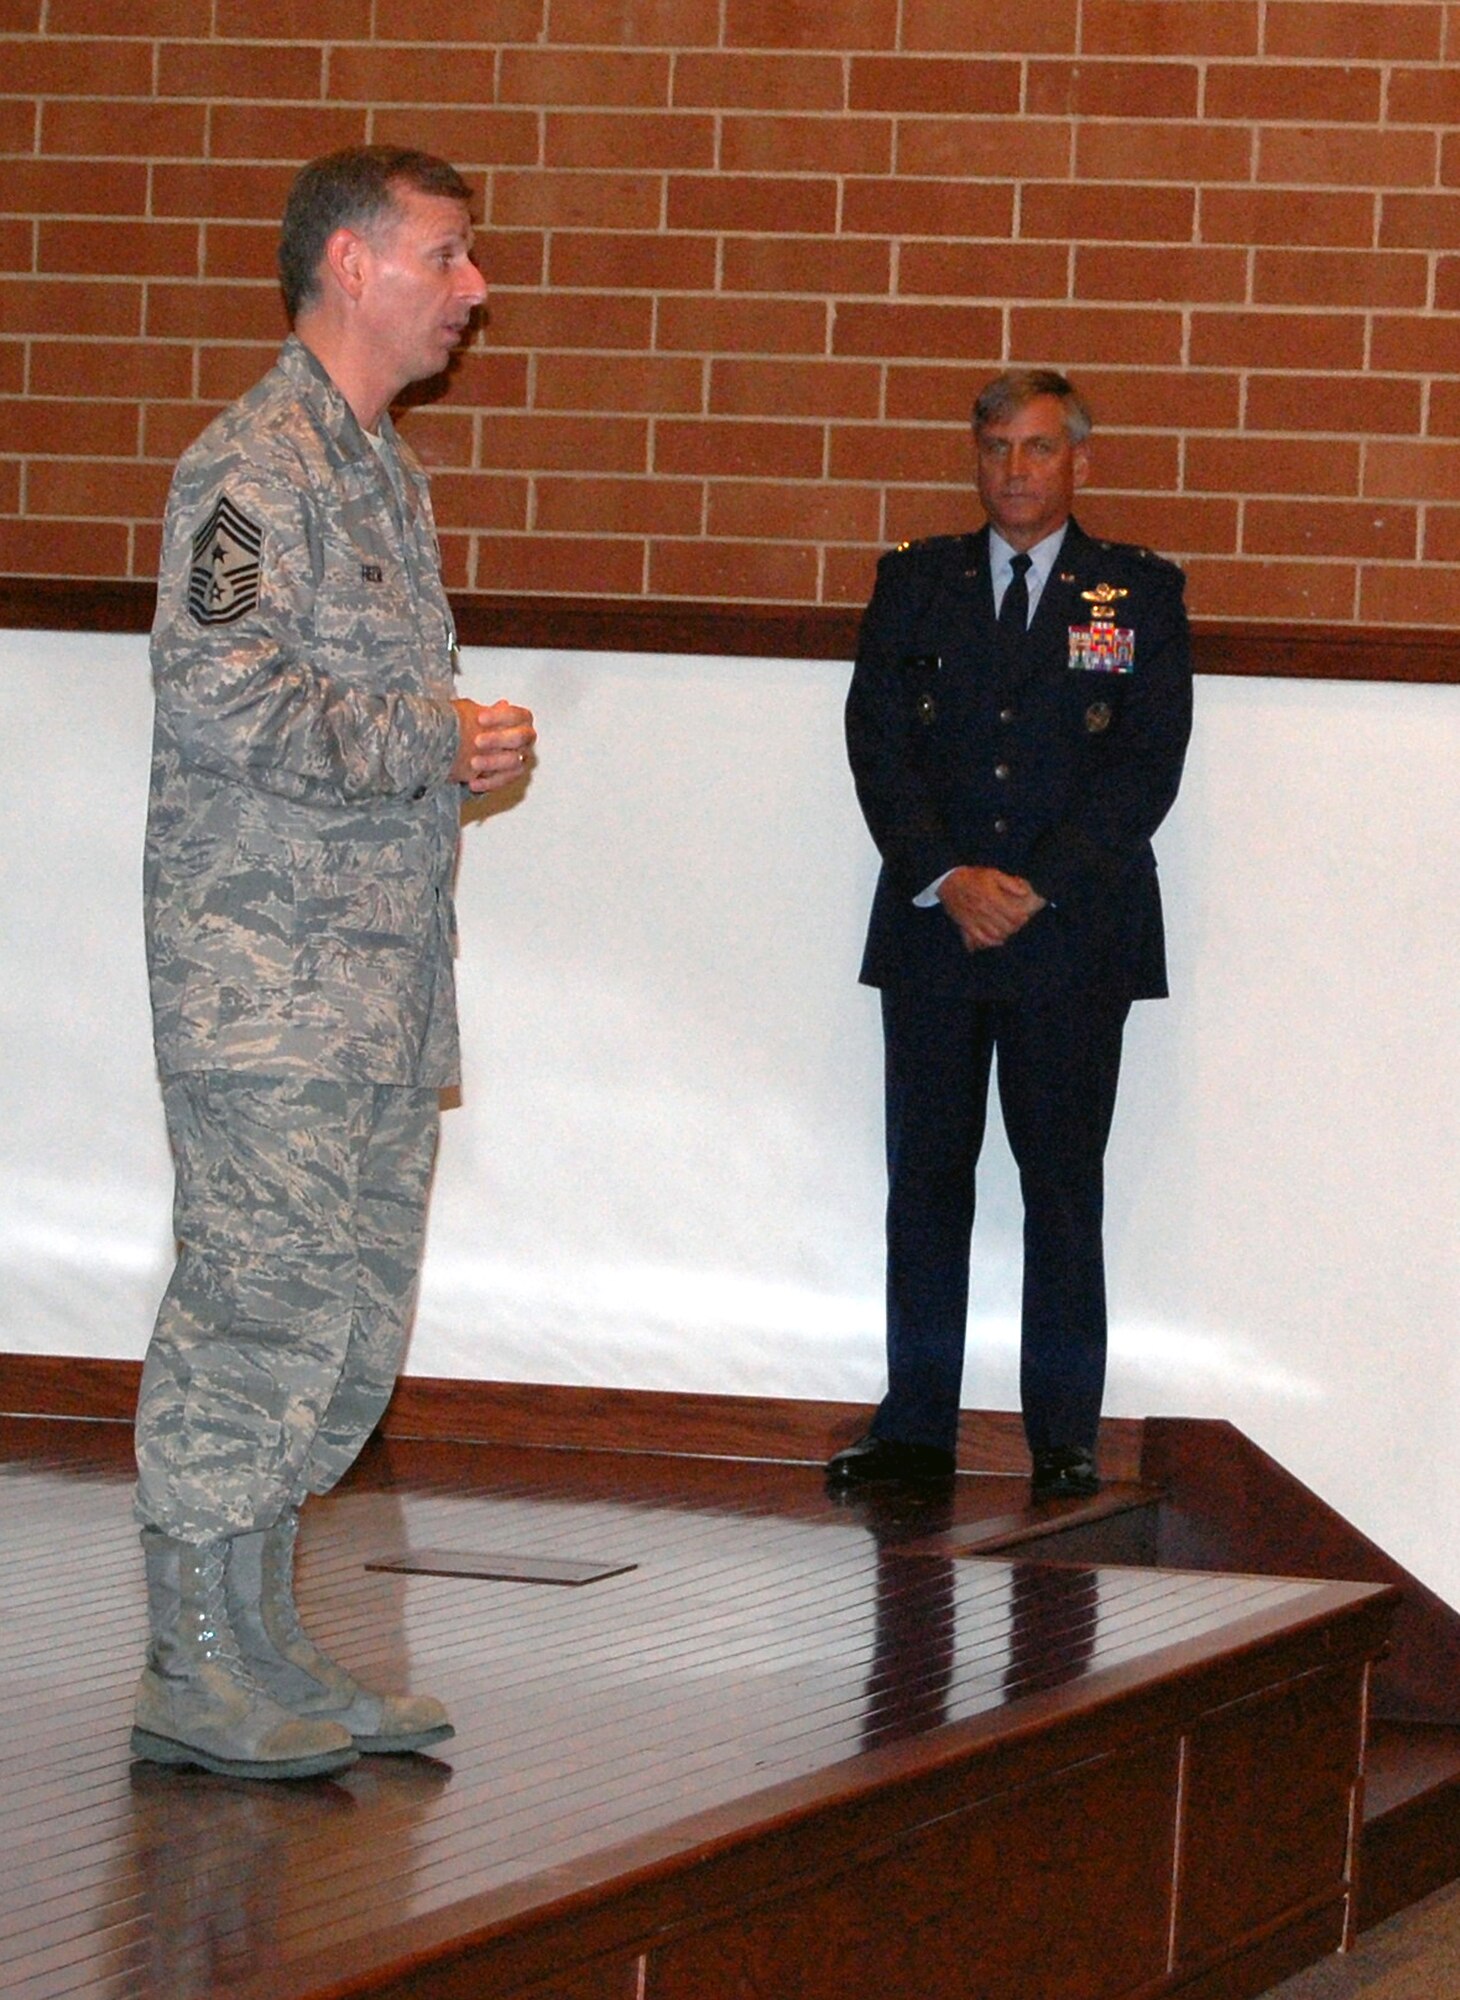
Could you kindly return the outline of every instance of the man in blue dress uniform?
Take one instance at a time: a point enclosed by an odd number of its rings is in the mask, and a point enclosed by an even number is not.
[[[888,1391],[866,1435],[830,1460],[832,1487],[946,1479],[954,1471],[977,1165],[992,1067],[1024,1203],[1021,1395],[1037,1499],[1097,1491],[1096,1443],[1104,1379],[1103,1157],[1116,1097],[1123,1029],[1131,1001],[1167,993],[1162,916],[1151,838],[1177,794],[1192,715],[1189,649],[1181,570],[1142,548],[1088,537],[1072,517],[1073,496],[1088,476],[1090,412],[1064,376],[1044,370],[1003,373],[980,393],[973,418],[983,530],[910,544],[884,555],[863,624],[847,708],[848,748],[859,800],[882,858],[861,977],[881,990],[886,1058]]]

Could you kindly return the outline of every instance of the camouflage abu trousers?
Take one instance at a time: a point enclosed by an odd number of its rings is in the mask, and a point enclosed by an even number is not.
[[[275,1080],[234,1073],[198,1073],[164,1080],[164,1105],[177,1176],[174,1223],[180,1251],[144,1363],[136,1423],[137,1519],[175,1538],[197,1543],[269,1526],[284,1508],[333,1486],[355,1459],[389,1399],[403,1357],[419,1271],[439,1120],[438,1090],[308,1079]]]

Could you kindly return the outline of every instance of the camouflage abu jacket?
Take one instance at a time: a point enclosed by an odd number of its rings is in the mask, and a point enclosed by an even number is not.
[[[448,777],[459,739],[451,702],[456,653],[424,473],[383,419],[385,450],[397,453],[398,484],[321,366],[291,337],[271,372],[205,431],[178,463],[168,502],[151,652],[156,708],[144,879],[148,962],[157,1056],[162,1073],[214,1069],[432,1086],[458,1077],[451,882],[459,825],[459,789]]]

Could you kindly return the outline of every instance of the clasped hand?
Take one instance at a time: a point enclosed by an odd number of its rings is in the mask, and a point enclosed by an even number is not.
[[[948,873],[937,890],[941,905],[959,930],[965,948],[971,951],[1002,946],[1045,906],[1046,901],[1025,879],[988,866],[961,866]]]
[[[462,698],[453,700],[459,727],[458,753],[449,775],[476,795],[506,787],[523,777],[536,734],[531,712],[504,699],[487,706]]]

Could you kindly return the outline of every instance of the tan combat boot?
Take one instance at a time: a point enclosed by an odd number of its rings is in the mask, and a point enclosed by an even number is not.
[[[150,1528],[142,1530],[151,1634],[147,1663],[137,1689],[131,1745],[134,1757],[163,1764],[194,1765],[225,1776],[262,1779],[307,1778],[340,1771],[356,1761],[358,1754],[349,1731],[331,1720],[299,1717],[273,1699],[245,1664],[228,1619],[225,1580],[229,1543],[223,1540],[197,1545],[180,1542]]]
[[[360,1686],[347,1671],[320,1651],[302,1628],[293,1593],[294,1555],[299,1516],[291,1507],[268,1529],[239,1535],[230,1542],[226,1582],[229,1616],[247,1667],[275,1700],[298,1716],[340,1724],[363,1754],[393,1754],[418,1751],[452,1736],[455,1731],[441,1703],[433,1697],[382,1695]]]

